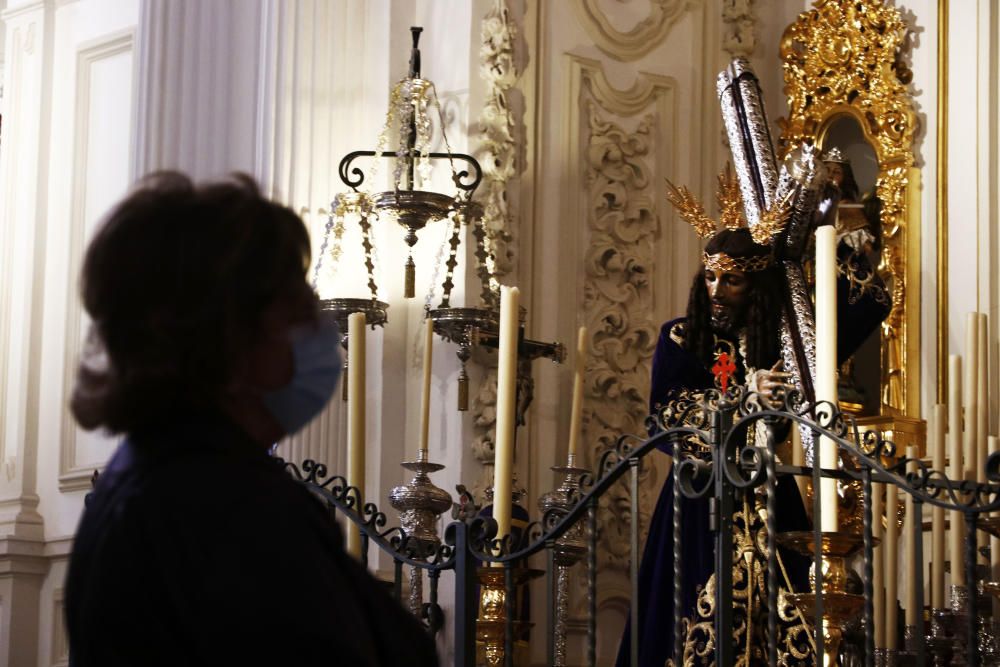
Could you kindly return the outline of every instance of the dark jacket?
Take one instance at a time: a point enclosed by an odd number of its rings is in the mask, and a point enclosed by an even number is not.
[[[119,448],[92,493],[77,532],[66,584],[66,610],[72,664],[76,667],[132,665],[326,665],[365,666],[438,664],[431,638],[343,548],[340,531],[320,503],[235,425],[219,416],[182,419],[157,433],[130,437]]]

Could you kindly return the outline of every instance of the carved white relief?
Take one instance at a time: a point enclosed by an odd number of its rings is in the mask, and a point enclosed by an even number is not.
[[[481,22],[480,74],[485,84],[484,104],[479,116],[480,140],[478,158],[483,170],[483,180],[479,190],[484,212],[483,220],[493,257],[491,269],[498,279],[514,271],[516,264],[516,241],[517,225],[514,186],[520,170],[517,157],[517,144],[515,136],[519,126],[510,99],[519,76],[515,51],[518,32],[505,0],[495,0]],[[471,489],[478,500],[483,500],[483,491],[492,484],[493,472],[497,374],[494,366],[485,370],[471,405],[475,435],[471,445],[473,455],[483,468]],[[475,355],[473,363],[483,363]]]
[[[755,13],[754,0],[723,0],[722,13],[723,26],[722,31],[722,47],[732,57],[748,57],[752,55],[755,49],[758,37],[757,18]]]
[[[473,398],[471,408],[474,426],[478,434],[473,440],[471,447],[473,455],[482,467],[479,478],[475,482],[471,490],[477,499],[481,499],[486,488],[492,484],[495,455],[495,436],[497,389],[497,368],[491,368],[485,374],[479,384],[478,390]]]
[[[479,118],[481,137],[481,164],[484,175],[481,187],[484,210],[484,222],[494,253],[494,273],[498,278],[513,271],[516,260],[516,220],[509,199],[512,182],[519,172],[515,134],[516,122],[509,97],[519,75],[515,58],[515,43],[517,32],[505,0],[496,0],[483,20],[481,28],[480,74],[486,85],[484,106]]]
[[[584,260],[584,312],[591,338],[586,374],[585,435],[593,462],[623,434],[642,434],[648,410],[647,401],[651,363],[658,326],[649,318],[653,305],[650,278],[652,274],[653,244],[659,225],[650,173],[650,160],[656,116],[646,113],[632,132],[613,120],[593,101],[586,102],[589,132],[586,148],[587,225],[590,236]],[[602,498],[599,519],[601,567],[627,568],[629,560],[630,500],[627,486],[620,484]],[[644,465],[639,502],[643,533],[657,486],[654,469]]]
[[[689,0],[646,0],[648,9],[644,16],[626,30],[620,30],[602,9],[600,0],[577,0],[576,4],[582,24],[594,42],[600,49],[618,60],[627,61],[635,60],[645,55],[661,44],[675,22],[681,18],[689,5]],[[631,4],[635,0],[620,0],[617,4]]]

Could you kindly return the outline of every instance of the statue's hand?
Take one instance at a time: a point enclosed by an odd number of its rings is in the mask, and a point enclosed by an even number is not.
[[[841,198],[840,189],[835,184],[827,183],[821,195],[821,199],[815,211],[814,216],[815,224],[817,227],[836,224],[836,215]]]
[[[782,362],[780,358],[771,369],[763,369],[755,372],[751,380],[751,390],[757,393],[765,407],[771,409],[777,409],[781,407],[783,398],[786,392],[791,391],[794,387],[789,381],[791,373],[782,371]]]

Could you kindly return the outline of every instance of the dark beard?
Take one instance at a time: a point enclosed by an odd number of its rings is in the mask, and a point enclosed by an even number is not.
[[[711,307],[711,315],[710,320],[712,329],[717,335],[732,336],[740,330],[743,326],[743,313],[734,310],[733,308],[726,306],[719,308]]]

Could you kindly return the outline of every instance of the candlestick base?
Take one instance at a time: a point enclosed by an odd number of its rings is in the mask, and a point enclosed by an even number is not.
[[[508,603],[506,585],[506,568],[494,567],[481,567],[477,572],[480,584],[480,597],[476,630],[476,665],[488,667],[500,667],[505,664],[507,616]],[[519,593],[528,581],[545,573],[541,571],[522,567],[509,568],[512,575],[514,600],[512,606],[515,617],[511,623],[513,655],[514,666],[527,664],[529,631],[534,624],[518,618],[522,599]]]
[[[904,629],[904,649],[895,651],[894,664],[900,667],[916,667],[917,663],[917,648],[918,638],[916,634],[916,627],[907,625]]]
[[[565,667],[567,657],[566,642],[569,608],[569,568],[581,559],[586,552],[583,523],[578,521],[558,540],[553,548],[554,560],[557,568],[556,579],[556,606],[554,635],[555,641],[555,656],[554,667]],[[546,529],[558,523],[573,507],[579,501],[579,479],[581,475],[590,471],[575,466],[575,455],[569,454],[566,466],[554,466],[550,469],[563,476],[560,486],[542,496],[538,501]]]
[[[427,461],[427,451],[421,450],[416,461],[403,462],[403,467],[414,472],[414,476],[407,484],[394,487],[389,494],[390,505],[399,512],[400,526],[408,538],[403,548],[411,556],[418,559],[429,558],[440,544],[437,528],[438,517],[452,507],[452,499],[449,493],[433,484],[427,474],[442,470],[446,466]],[[410,572],[409,606],[412,613],[419,616],[423,606],[423,573],[415,565]]]
[[[967,665],[967,653],[972,647],[968,645],[968,637],[967,633],[969,597],[967,587],[962,585],[950,585],[950,616],[951,624],[949,629],[953,647],[952,665]]]
[[[864,606],[864,596],[843,592],[823,591],[824,614],[821,625],[824,645],[824,664],[830,665],[837,664],[836,657],[839,653],[845,626],[860,614]],[[815,613],[816,593],[792,593],[785,596],[813,626],[817,623]]]
[[[946,667],[951,664],[954,656],[954,642],[952,636],[953,619],[950,609],[935,608],[931,610],[931,620],[930,633],[926,639],[926,645],[933,662],[933,667]]]
[[[786,599],[795,606],[808,622],[821,627],[824,649],[824,665],[836,665],[846,625],[860,614],[866,601],[863,596],[846,592],[847,572],[846,561],[860,551],[864,543],[861,533],[837,532],[823,532],[820,536],[820,548],[822,560],[822,581],[815,582],[815,568],[809,568],[810,584],[814,592],[786,594]],[[815,557],[816,538],[812,531],[782,532],[775,537],[779,543],[808,556]],[[823,607],[823,619],[817,619],[815,613],[816,591],[822,591]]]
[[[910,652],[893,649],[880,648],[875,650],[875,661],[874,663],[876,667],[915,667],[917,664],[916,655]]]
[[[980,653],[980,664],[989,667],[1000,664],[1000,645],[998,645],[997,632],[997,625],[991,617],[980,615],[978,619],[977,641]]]
[[[438,517],[452,507],[452,499],[449,493],[433,484],[427,473],[441,471],[446,466],[426,461],[426,452],[422,452],[417,461],[403,462],[403,467],[415,473],[412,479],[406,484],[394,487],[389,494],[390,505],[400,513],[400,524],[410,541],[409,545],[417,549],[418,553],[425,553],[434,549],[440,542],[437,532]]]
[[[821,532],[820,546],[822,555],[836,558],[849,559],[858,553],[864,546],[863,537],[860,533],[846,532]],[[780,533],[775,537],[778,543],[807,556],[813,556],[815,541],[813,531],[788,531]],[[880,544],[880,538],[873,537],[873,547]]]
[[[571,455],[566,466],[553,466],[549,469],[564,476],[560,486],[539,498],[539,505],[546,528],[553,526],[570,511],[579,499],[579,479],[581,475],[590,471],[575,466],[575,457]],[[570,567],[581,558],[586,549],[582,522],[578,522],[556,541],[555,550],[556,565]]]

